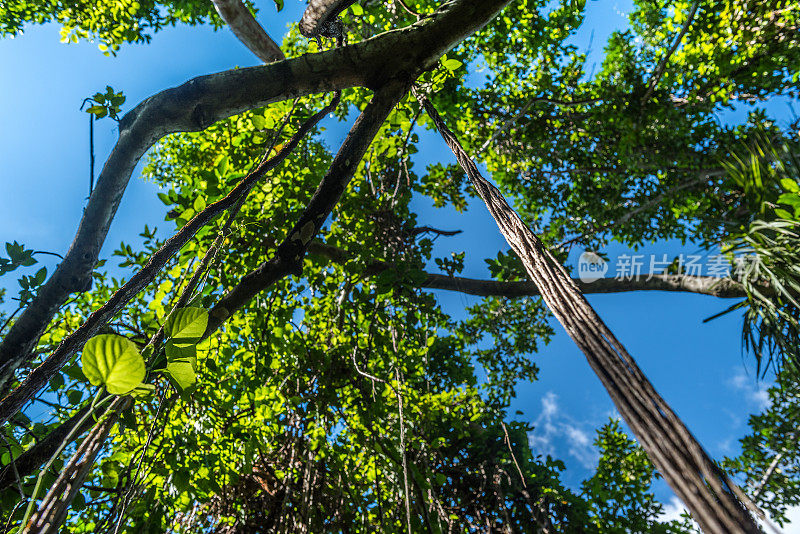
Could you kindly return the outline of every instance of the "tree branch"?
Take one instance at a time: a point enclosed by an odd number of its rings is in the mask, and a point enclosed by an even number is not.
[[[665,71],[668,60],[677,49],[684,36],[687,32],[699,6],[699,0],[696,0],[693,4],[687,18],[672,45],[666,54],[662,59],[651,77],[645,94],[640,101],[642,105],[648,101]]]
[[[327,172],[300,218],[277,249],[273,257],[243,277],[239,283],[217,302],[210,312],[208,326],[204,337],[211,335],[236,311],[241,308],[257,294],[289,274],[301,275],[303,259],[312,241],[344,192],[368,148],[387,116],[408,90],[407,84],[401,81],[392,84],[377,93],[361,114],[353,126]]]
[[[645,291],[685,292],[724,298],[745,298],[746,294],[742,287],[732,279],[711,277],[665,274],[667,275],[640,275],[627,280],[620,280],[613,278],[602,278],[594,282],[587,283],[575,278],[573,281],[584,294],[600,294]],[[428,273],[425,281],[421,286],[430,289],[441,289],[460,292],[480,296],[518,297],[539,295],[540,293],[533,282],[506,282],[455,277],[432,273]]]
[[[747,295],[741,285],[729,278],[724,278],[670,274],[640,275],[621,280],[614,278],[603,278],[588,283],[576,278],[572,279],[584,294],[599,294],[641,291],[656,291],[685,292],[724,298],[745,298]],[[519,281],[509,282],[461,277],[426,272],[426,279],[421,283],[420,288],[455,291],[473,295],[486,297],[493,296],[514,298],[540,295],[539,290],[532,281]],[[344,264],[350,257],[348,252],[340,248],[320,243],[311,243],[308,248],[308,254],[321,256],[339,264]],[[368,274],[376,274],[394,267],[390,264],[383,262],[373,262],[368,267]]]
[[[211,204],[185,224],[176,234],[171,237],[150,258],[147,264],[117,291],[76,330],[64,338],[56,349],[43,363],[33,370],[19,386],[0,401],[0,424],[4,423],[18,411],[31,399],[69,359],[73,354],[82,348],[84,344],[140,291],[150,283],[171,257],[193,238],[196,233],[217,215],[237,205],[266,173],[278,166],[294,149],[306,134],[338,105],[339,97],[338,92],[331,103],[306,121],[275,156],[262,162],[244,178],[223,198]]]
[[[88,290],[99,253],[135,166],[146,151],[161,138],[171,133],[203,130],[215,122],[238,113],[287,98],[360,86],[376,89],[398,72],[410,78],[435,64],[441,55],[492,19],[511,0],[449,0],[430,16],[404,29],[388,32],[357,44],[256,67],[232,70],[196,78],[178,87],[163,91],[143,101],[120,121],[119,139],[98,178],[97,185],[85,209],[77,232],[64,260],[40,289],[33,301],[18,318],[0,344],[0,392],[4,389],[13,372],[27,359],[47,326],[71,292]]]
[[[416,227],[410,230],[411,235],[416,236],[420,234],[427,233],[431,233],[437,236],[454,236],[462,233],[462,230],[454,230],[450,231],[444,230],[439,229],[428,226],[422,226],[420,227]]]
[[[216,10],[220,17],[225,21],[236,36],[245,46],[265,63],[283,60],[285,56],[277,44],[266,32],[243,3],[239,0],[212,0]]]

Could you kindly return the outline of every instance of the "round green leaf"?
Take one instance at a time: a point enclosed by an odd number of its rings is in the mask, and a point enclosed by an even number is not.
[[[109,393],[119,395],[127,394],[141,383],[145,376],[145,363],[135,344],[124,337],[108,334],[93,337],[87,342],[83,350],[81,361],[83,372],[92,385],[104,385]]]

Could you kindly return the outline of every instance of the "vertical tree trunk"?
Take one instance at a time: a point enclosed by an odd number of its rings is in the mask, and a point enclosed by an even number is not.
[[[744,499],[752,509],[758,510],[714,462],[657,392],[622,345],[589,304],[563,267],[554,258],[505,200],[499,190],[483,178],[452,132],[446,126],[436,110],[428,100],[417,96],[484,202],[506,240],[523,262],[524,267],[550,309],[585,356],[620,412],[657,468],[691,512],[694,518],[705,532],[712,534],[744,533],[751,534],[762,532],[739,499]]]

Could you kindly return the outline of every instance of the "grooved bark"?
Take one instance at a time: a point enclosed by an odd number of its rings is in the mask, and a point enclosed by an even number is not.
[[[642,445],[653,463],[687,507],[703,530],[710,534],[747,533],[754,534],[762,532],[739,499],[744,499],[753,509],[758,510],[713,461],[677,416],[657,392],[622,345],[590,305],[565,270],[553,257],[505,200],[499,190],[482,177],[476,166],[428,100],[420,97],[421,102],[495,220],[503,236],[521,259],[526,270],[550,309],[582,352],[610,395],[615,405]]]
[[[71,504],[80,489],[98,454],[102,449],[109,434],[116,422],[121,412],[129,406],[132,401],[130,397],[117,397],[112,403],[104,419],[99,422],[77,448],[69,461],[64,467],[24,529],[22,534],[55,534],[60,531],[60,527],[65,519]]]

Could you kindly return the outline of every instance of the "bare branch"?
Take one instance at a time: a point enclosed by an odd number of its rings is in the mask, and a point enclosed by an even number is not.
[[[409,232],[414,236],[425,233],[430,233],[434,234],[438,236],[454,236],[462,233],[462,230],[454,230],[450,231],[444,230],[439,229],[428,226],[418,227],[414,228]]]
[[[661,291],[693,293],[721,298],[743,298],[747,296],[741,285],[729,278],[722,278],[676,274],[635,275],[626,279],[602,278],[592,282],[583,282],[578,277],[571,280],[586,294],[600,294],[642,291]],[[539,291],[535,284],[529,281],[519,281],[509,282],[451,276],[434,273],[426,273],[426,279],[420,284],[421,288],[454,291],[485,297],[493,296],[514,298],[540,295]],[[338,264],[345,264],[351,256],[348,252],[340,248],[320,243],[310,243],[307,253],[324,257]],[[385,262],[373,262],[367,268],[368,274],[373,275],[395,267]]]
[[[218,14],[225,21],[236,36],[249,50],[266,63],[282,60],[285,56],[278,45],[266,32],[243,3],[239,0],[212,0]]]
[[[602,278],[590,283],[574,278],[572,280],[584,294],[602,294],[641,291],[660,291],[693,293],[721,298],[745,298],[746,294],[742,287],[730,278],[720,278],[701,276],[662,274],[660,275],[641,275],[624,280],[618,280],[614,278]],[[528,281],[522,282],[506,282],[446,276],[430,272],[422,287],[433,289],[441,289],[460,292],[480,296],[491,296],[514,297],[532,296],[540,294],[534,283]]]

